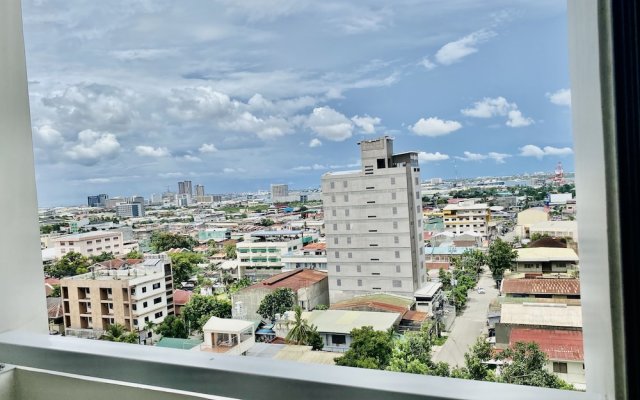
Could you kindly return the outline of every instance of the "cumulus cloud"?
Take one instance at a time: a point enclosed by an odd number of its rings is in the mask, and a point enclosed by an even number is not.
[[[449,155],[440,153],[440,152],[431,153],[425,152],[419,152],[418,155],[419,161],[425,163],[430,162],[447,160],[450,158]]]
[[[310,141],[309,146],[310,148],[314,148],[317,147],[322,146],[322,142],[319,139],[315,138]]]
[[[509,154],[494,152],[490,152],[487,154],[489,158],[493,159],[497,163],[501,164],[505,163],[505,159],[512,156]]]
[[[188,155],[184,155],[183,158],[185,161],[194,162],[202,162],[202,161],[199,157],[187,154]]]
[[[534,123],[533,119],[524,116],[518,108],[517,104],[513,102],[509,102],[506,98],[501,96],[494,98],[485,98],[482,100],[474,103],[473,107],[461,110],[462,114],[469,117],[480,118],[491,118],[497,116],[506,116],[507,118],[506,125],[510,127],[524,127]]]
[[[319,170],[323,170],[327,169],[327,165],[317,164],[318,163],[308,166],[299,166],[292,168],[293,170],[298,171],[302,171]]]
[[[430,61],[429,57],[424,57],[421,61],[420,63],[425,69],[429,71],[435,69],[437,65],[434,62]]]
[[[63,143],[63,137],[61,133],[50,125],[43,125],[33,129],[34,130],[37,138],[43,143],[48,146],[59,145]]]
[[[314,108],[312,113],[307,119],[306,124],[313,132],[326,139],[333,141],[344,141],[352,136],[353,126],[352,122],[347,117],[335,110],[327,106]]]
[[[546,97],[550,100],[551,103],[562,106],[571,106],[571,93],[570,89],[561,89],[552,93],[546,93]]]
[[[134,49],[113,51],[109,54],[113,55],[117,59],[124,61],[147,60],[162,58],[169,56],[173,56],[177,54],[177,51],[174,49],[162,49]]]
[[[464,151],[464,155],[463,157],[459,156],[456,156],[457,159],[465,161],[478,161],[483,160],[488,158],[488,156],[483,154],[475,153],[467,151]]]
[[[135,151],[138,155],[142,156],[151,157],[163,157],[170,156],[169,150],[165,147],[159,147],[155,148],[151,146],[141,145],[135,147]]]
[[[204,154],[207,153],[213,153],[218,151],[214,144],[203,143],[199,148],[199,152]]]
[[[417,121],[414,125],[410,127],[410,130],[419,135],[433,137],[445,135],[453,132],[461,128],[462,126],[459,122],[450,120],[443,120],[436,117],[431,117],[426,119],[422,118]]]
[[[381,119],[377,117],[372,117],[368,115],[364,115],[363,118],[357,115],[351,118],[351,119],[356,126],[358,126],[363,133],[371,134],[375,133],[376,127],[378,125],[381,123]]]
[[[529,144],[524,146],[520,148],[520,155],[527,157],[535,157],[540,159],[546,156],[562,156],[569,155],[573,153],[572,149],[568,147],[558,148],[550,146],[545,146],[543,149],[538,146]]]
[[[158,173],[158,176],[162,178],[176,178],[183,177],[184,175],[183,173],[179,172],[168,172],[166,173]]]
[[[70,159],[86,165],[91,165],[96,163],[102,159],[106,159],[114,157],[120,151],[120,144],[114,134],[98,132],[91,130],[84,130],[78,133],[78,140],[76,144],[70,146],[65,153]]]
[[[478,51],[477,46],[496,36],[496,32],[485,30],[479,30],[468,35],[458,40],[446,44],[439,49],[435,56],[438,63],[445,65],[449,65],[458,62],[464,58]]]

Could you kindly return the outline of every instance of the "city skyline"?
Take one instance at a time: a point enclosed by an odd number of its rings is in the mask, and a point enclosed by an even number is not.
[[[421,4],[406,0],[389,5],[375,0],[358,6],[331,2],[321,4],[281,0],[276,6],[259,3],[238,4],[222,1],[207,3],[126,3],[121,7],[87,4],[62,7],[58,1],[24,1],[24,17],[39,202],[44,206],[83,203],[87,195],[98,193],[153,193],[182,179],[203,184],[210,193],[248,192],[279,182],[295,187],[318,187],[321,175],[330,170],[358,169],[354,143],[386,134],[397,138],[398,151],[419,151],[423,180],[435,177],[491,176],[553,170],[558,160],[573,171],[565,3],[552,1],[531,3],[498,1],[482,6],[466,1]]]

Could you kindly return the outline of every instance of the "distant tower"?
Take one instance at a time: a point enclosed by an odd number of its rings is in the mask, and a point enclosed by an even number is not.
[[[553,182],[557,185],[565,184],[564,183],[564,174],[562,164],[563,163],[559,162],[558,163],[555,170],[555,175],[553,179]]]

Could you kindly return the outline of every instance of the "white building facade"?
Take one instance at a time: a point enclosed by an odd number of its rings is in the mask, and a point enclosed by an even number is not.
[[[123,233],[118,231],[96,231],[87,233],[62,236],[50,239],[50,247],[56,248],[58,257],[62,257],[69,252],[77,252],[85,256],[99,255],[103,252],[112,253],[117,256],[128,252],[124,250]]]
[[[347,299],[359,294],[387,292],[409,297],[426,282],[422,237],[422,215],[420,185],[420,171],[417,152],[393,154],[393,139],[386,136],[378,139],[360,142],[363,169],[356,171],[328,173],[322,176],[322,184],[330,294],[331,303]]]

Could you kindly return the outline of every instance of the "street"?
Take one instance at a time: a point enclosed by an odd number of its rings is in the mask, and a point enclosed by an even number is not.
[[[487,310],[491,300],[498,296],[498,291],[487,267],[486,266],[477,286],[485,289],[486,294],[478,294],[476,289],[470,290],[466,309],[463,314],[457,317],[448,338],[444,344],[439,350],[434,348],[433,361],[438,362],[442,361],[448,363],[452,366],[464,366],[464,355],[475,342],[477,337],[486,332],[486,320]]]

